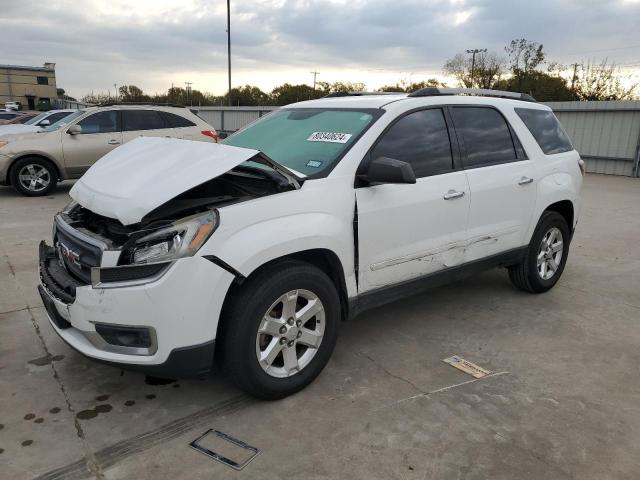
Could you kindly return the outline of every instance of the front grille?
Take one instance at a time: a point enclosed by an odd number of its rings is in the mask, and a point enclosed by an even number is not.
[[[99,267],[101,263],[102,251],[99,247],[90,244],[71,234],[66,230],[61,228],[57,228],[54,240],[54,244],[58,256],[61,260],[70,274],[77,279],[87,285],[91,283],[91,267]]]
[[[39,246],[39,270],[42,283],[55,297],[65,303],[70,304],[75,301],[76,288],[83,285],[82,283],[70,275],[66,269],[60,265],[55,250],[42,241]]]

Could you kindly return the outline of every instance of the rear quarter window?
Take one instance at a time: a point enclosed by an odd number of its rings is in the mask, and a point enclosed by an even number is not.
[[[571,151],[573,147],[569,138],[552,111],[544,110],[520,108],[516,108],[515,111],[527,127],[542,150],[544,154],[548,155]]]
[[[161,111],[160,113],[170,127],[174,128],[193,127],[197,125],[194,122],[178,115],[168,112]]]

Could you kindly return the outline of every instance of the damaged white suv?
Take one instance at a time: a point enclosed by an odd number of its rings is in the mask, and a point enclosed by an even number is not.
[[[310,383],[325,366],[335,345],[340,322],[364,310],[488,268],[505,266],[514,285],[536,294],[550,289],[562,274],[579,211],[583,164],[551,110],[525,95],[503,92],[428,88],[409,95],[346,94],[287,106],[257,121],[218,144],[160,138],[141,138],[130,142],[101,158],[70,190],[74,202],[55,217],[52,246],[40,243],[40,293],[54,329],[72,348],[89,357],[116,366],[171,378],[208,372],[215,360],[242,389],[258,397],[273,399],[293,393]]]

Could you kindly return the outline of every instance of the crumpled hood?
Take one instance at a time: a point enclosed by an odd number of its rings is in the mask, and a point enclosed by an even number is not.
[[[166,138],[139,137],[117,148],[100,159],[74,184],[69,195],[82,206],[97,214],[119,220],[124,226],[140,222],[148,213],[184,192],[223,174],[260,153],[255,150],[212,143]]]

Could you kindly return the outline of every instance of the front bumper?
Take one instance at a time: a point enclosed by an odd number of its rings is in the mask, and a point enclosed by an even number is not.
[[[103,288],[81,284],[58,263],[54,249],[41,242],[39,267],[41,284],[38,288],[52,326],[58,335],[75,350],[92,359],[124,369],[140,371],[157,376],[182,377],[203,374],[211,368],[217,327],[224,298],[234,278],[230,273],[202,257],[191,257],[178,260],[161,277],[144,284]],[[146,348],[123,347],[109,344],[98,331],[102,325],[111,328],[138,329],[150,332],[151,344]]]

